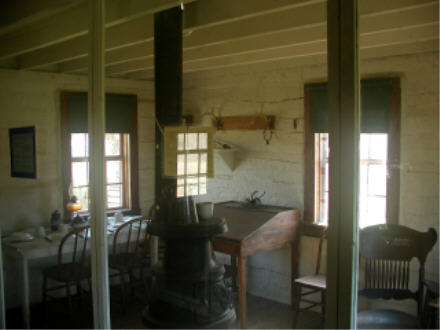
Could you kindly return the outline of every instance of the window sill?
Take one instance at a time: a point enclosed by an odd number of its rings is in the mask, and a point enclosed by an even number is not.
[[[323,232],[327,227],[327,225],[310,222],[301,221],[302,233],[302,235],[313,237],[317,237],[318,238],[322,236]]]
[[[139,215],[140,213],[140,209],[132,209],[122,208],[120,209],[114,209],[106,210],[105,212],[107,216],[109,216],[113,215],[117,212],[122,212],[124,216],[125,215]],[[90,217],[90,212],[88,211],[79,211],[78,214],[79,215],[82,217]]]

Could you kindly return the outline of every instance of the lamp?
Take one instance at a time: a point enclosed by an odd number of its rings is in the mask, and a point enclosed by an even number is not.
[[[73,221],[74,217],[74,212],[76,212],[75,218],[78,217],[78,211],[82,209],[82,206],[75,195],[71,195],[71,196],[67,204],[66,203],[67,217],[67,222],[71,223]]]

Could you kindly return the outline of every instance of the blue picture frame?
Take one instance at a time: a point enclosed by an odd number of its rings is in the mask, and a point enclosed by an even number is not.
[[[36,159],[35,136],[35,126],[29,126],[31,127],[10,128],[9,131],[10,148],[11,170],[11,177],[26,178],[31,178],[36,179]]]

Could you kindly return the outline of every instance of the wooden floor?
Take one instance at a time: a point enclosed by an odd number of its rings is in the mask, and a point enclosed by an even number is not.
[[[76,329],[93,328],[93,322],[92,311],[90,303],[84,305],[82,311],[78,306],[74,306],[74,313],[70,316],[67,301],[62,300],[48,305],[46,320],[42,320],[41,310],[41,306],[37,305],[33,306],[31,311],[32,315],[32,319],[31,324],[32,328],[69,329]],[[292,314],[290,305],[283,304],[248,294],[247,298],[248,302],[248,329],[283,329],[292,328]],[[115,300],[111,305],[111,327],[117,329],[140,329],[145,328],[141,318],[141,314],[146,305],[146,299],[140,295],[127,304],[125,314],[122,309],[122,305],[118,302],[119,294],[116,289],[112,291],[112,296]],[[320,318],[316,314],[308,313],[301,316],[298,325],[299,328],[322,328],[323,325]],[[7,310],[7,328],[22,328],[21,317],[21,309]],[[229,328],[239,328],[238,318]],[[237,298],[235,300],[237,307],[238,305]]]

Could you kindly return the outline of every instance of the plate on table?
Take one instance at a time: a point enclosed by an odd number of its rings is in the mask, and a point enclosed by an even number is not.
[[[57,232],[53,232],[49,234],[46,237],[50,240],[56,241],[60,241],[66,234],[67,233]]]
[[[109,225],[107,226],[107,230],[110,232],[115,232],[118,228],[120,224],[116,223],[112,225]]]
[[[7,237],[6,237],[2,240],[6,243],[16,243],[29,242],[34,240],[35,239],[34,236],[28,233],[24,232],[15,232],[13,233]]]
[[[136,215],[134,216],[124,216],[123,222],[126,222],[134,219],[138,219],[142,217],[143,216]]]

